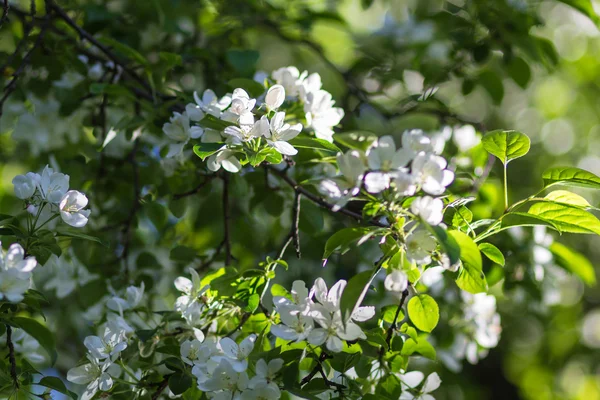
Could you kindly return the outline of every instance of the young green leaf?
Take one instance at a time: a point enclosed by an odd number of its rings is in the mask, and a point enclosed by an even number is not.
[[[461,250],[458,244],[454,238],[444,229],[439,226],[432,226],[427,224],[426,225],[430,232],[434,235],[448,257],[450,261],[451,265],[453,265],[460,261],[460,256]]]
[[[559,184],[570,186],[587,187],[589,188],[600,189],[600,177],[592,173],[579,168],[569,167],[554,167],[545,171],[542,176],[546,188],[552,185]]]
[[[458,231],[449,231],[450,236],[453,237],[460,247],[460,259],[462,263],[456,283],[462,289],[473,294],[487,291],[487,283],[485,277],[482,272],[482,259],[479,249],[472,239],[467,235]]]
[[[192,386],[192,378],[186,373],[182,371],[178,371],[171,375],[168,382],[169,388],[174,395],[179,395],[183,393]]]
[[[566,270],[576,275],[584,281],[589,286],[594,286],[596,283],[596,277],[595,270],[592,264],[585,256],[566,246],[555,241],[550,247],[550,250],[553,254],[557,264]]]
[[[308,137],[297,137],[289,141],[291,145],[297,148],[306,148],[326,151],[331,152],[336,154],[342,151],[335,145],[325,140],[316,138]]]
[[[425,332],[431,332],[439,322],[439,308],[437,302],[430,296],[426,294],[421,294],[410,299],[407,308],[410,319],[417,328]]]
[[[556,203],[560,203],[573,206],[584,208],[591,208],[591,206],[587,200],[581,196],[577,194],[568,191],[562,190],[555,190],[546,195],[545,199]]]
[[[512,160],[523,156],[527,154],[530,148],[530,140],[528,136],[520,132],[515,131],[497,130],[488,133],[483,137],[482,142],[484,149],[496,157],[505,165]]]
[[[208,157],[212,155],[224,147],[224,143],[202,143],[194,145],[193,149],[194,153],[204,161]]]
[[[382,228],[368,227],[362,227],[360,228],[346,228],[337,232],[328,239],[326,243],[323,257],[324,265],[329,257],[329,256],[335,252],[339,252],[343,254],[351,248],[351,245],[355,245],[359,246],[367,240],[381,231],[382,231]]]
[[[489,259],[495,263],[504,266],[505,264],[505,260],[504,256],[500,250],[495,246],[489,243],[482,243],[478,245],[479,250]]]
[[[368,290],[373,279],[379,270],[379,267],[374,271],[364,271],[352,277],[348,282],[342,294],[340,302],[340,307],[342,316],[342,320],[344,324],[349,320],[356,308],[360,306]]]
[[[557,203],[544,202],[540,202],[532,205],[528,211],[528,214],[543,218],[551,222],[562,232],[590,234],[600,234],[600,221],[592,214],[580,208]]]
[[[198,123],[201,127],[215,130],[222,131],[229,126],[234,125],[234,123],[219,119],[210,114],[206,114]]]
[[[560,232],[559,227],[551,221],[539,216],[526,213],[516,212],[511,212],[504,215],[501,219],[501,224],[498,230],[499,231],[512,227],[521,226],[534,226],[538,225],[543,226],[547,226],[551,228]]]
[[[254,98],[259,97],[266,92],[265,87],[261,84],[251,79],[241,78],[235,78],[227,82],[228,86],[233,89],[241,88],[248,92],[249,95]]]

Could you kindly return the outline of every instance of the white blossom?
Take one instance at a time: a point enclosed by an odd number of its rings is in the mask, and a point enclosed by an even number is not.
[[[56,172],[50,167],[46,166],[41,175],[39,183],[39,188],[44,199],[51,203],[60,203],[67,192],[69,188],[69,184],[70,176]]]
[[[26,175],[17,175],[12,181],[14,188],[15,194],[17,198],[25,200],[33,196],[37,188],[37,183],[31,173],[27,173]]]
[[[256,335],[252,334],[245,338],[239,345],[230,338],[226,337],[219,340],[218,347],[222,352],[223,356],[212,357],[219,362],[221,361],[222,357],[226,357],[236,372],[245,372],[248,366],[248,361],[247,359],[253,348],[256,340]]]
[[[302,124],[298,123],[299,124],[290,125],[284,122],[285,116],[285,112],[277,112],[272,118],[270,122],[269,128],[264,135],[267,139],[267,143],[283,155],[293,156],[299,152],[290,144],[286,142],[294,138],[301,132]]]
[[[411,372],[401,375],[400,378],[405,389],[402,393],[399,400],[435,400],[433,396],[430,393],[439,388],[441,381],[437,373],[430,374],[425,380],[420,390],[416,390],[416,387],[420,385],[424,378],[424,374],[419,371],[411,371]],[[417,392],[415,395],[407,388]]]
[[[386,290],[393,292],[398,292],[398,293],[402,292],[407,289],[408,285],[408,278],[405,272],[400,270],[392,270],[386,277],[384,283]]]
[[[4,298],[10,302],[17,303],[24,299],[24,293],[29,289],[31,273],[38,263],[33,256],[25,257],[25,252],[21,245],[15,243],[10,246],[7,252],[3,257],[0,253],[0,299]]]
[[[443,194],[447,186],[451,184],[454,178],[454,173],[451,171],[446,169],[447,163],[443,157],[427,153],[419,153],[413,161],[411,166],[413,175],[416,177],[417,181],[425,192],[431,195],[439,195]]]
[[[277,84],[269,88],[265,96],[265,102],[268,111],[278,109],[282,105],[284,101],[286,96],[285,89],[282,85]]]
[[[444,205],[442,200],[438,198],[433,198],[429,196],[424,196],[422,197],[418,197],[414,199],[410,207],[412,213],[421,218],[426,222],[431,225],[436,225],[440,224],[443,218],[443,211]]]
[[[192,276],[192,280],[185,277],[179,277],[175,280],[174,285],[183,295],[176,300],[175,307],[177,311],[181,312],[183,317],[187,320],[190,325],[194,325],[200,317],[203,305],[201,302],[201,296],[208,290],[208,286],[201,287],[201,281],[197,272],[192,267],[188,270]]]
[[[89,400],[93,398],[98,391],[107,391],[111,389],[113,385],[113,381],[110,375],[107,371],[111,365],[110,363],[101,363],[92,357],[88,357],[90,362],[70,369],[67,374],[67,380],[76,384],[87,385],[86,389],[80,398],[83,400]]]
[[[307,94],[304,106],[305,115],[308,126],[314,129],[316,137],[331,142],[333,141],[332,137],[334,133],[333,127],[339,124],[344,115],[343,108],[333,107],[336,101],[333,101],[331,94],[323,90],[318,91]]]
[[[431,262],[431,254],[436,248],[437,244],[434,238],[425,230],[419,230],[407,236],[406,243],[407,258],[421,265],[428,264]]]
[[[84,227],[87,223],[91,211],[83,209],[88,205],[88,198],[81,192],[74,190],[69,190],[61,200],[59,206],[61,219],[69,225],[78,228]]]
[[[228,172],[235,173],[239,172],[242,168],[240,161],[236,157],[234,151],[225,148],[210,156],[207,160],[207,165],[208,169],[214,172],[218,171],[221,167]]]

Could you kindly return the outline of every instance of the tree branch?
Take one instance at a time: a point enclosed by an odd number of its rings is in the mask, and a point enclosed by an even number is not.
[[[225,259],[225,264],[228,265],[231,263],[232,259],[230,233],[230,228],[229,224],[230,220],[229,199],[229,176],[227,172],[223,172],[222,178],[223,182],[222,204],[224,221],[224,237]]]
[[[193,189],[189,191],[181,193],[175,194],[173,195],[173,199],[176,200],[181,199],[181,198],[193,195],[197,193],[204,187],[213,180],[216,176],[215,174],[209,174],[211,175],[206,175],[204,176],[204,180],[197,186]]]
[[[0,28],[4,23],[4,22],[8,20],[8,15],[10,7],[8,1],[9,0],[4,0],[3,3],[3,13],[1,18],[0,19]]]
[[[337,391],[341,392],[342,390],[346,388],[343,384],[339,384],[328,379],[324,371],[321,363],[327,359],[332,357],[323,351],[319,357],[315,366],[308,375],[307,375],[301,380],[300,385],[302,386],[306,384],[312,380],[317,373],[320,373],[324,381],[327,385],[331,387],[335,387]]]
[[[386,343],[389,351],[394,331],[396,330],[397,321],[401,310],[402,310],[407,297],[408,297],[409,292],[407,287],[402,293],[399,305],[397,309],[392,323],[387,331],[386,339]],[[380,358],[382,358],[385,353],[385,348],[382,346],[380,349]]]
[[[42,42],[48,27],[51,20],[51,15],[48,9],[48,3],[46,3],[46,15],[44,18],[44,22],[41,28],[40,32],[33,45],[23,58],[18,68],[13,74],[12,79],[4,89],[4,94],[0,100],[0,118],[2,115],[3,105],[10,95],[14,92],[18,78],[28,64],[31,56],[35,50],[39,47]],[[33,10],[32,13],[35,14],[35,9],[32,5]],[[27,35],[31,29],[31,28],[27,31]]]
[[[6,341],[9,352],[10,374],[14,385],[16,389],[19,389],[19,382],[16,369],[17,367],[16,363],[14,345],[12,341],[12,327],[6,323]]]
[[[278,176],[298,193],[304,196],[316,204],[331,211],[334,207],[334,205],[300,186],[297,182],[288,176],[285,171],[280,171],[268,165],[264,167],[267,168]],[[359,214],[342,207],[337,213],[343,214],[351,217],[359,221],[372,225],[380,227],[388,227],[387,225],[375,220],[366,220]]]
[[[161,382],[155,393],[152,395],[151,400],[157,400],[165,389],[167,388],[168,384],[169,376],[165,376]]]
[[[290,234],[293,239],[295,249],[297,258],[299,259],[301,258],[301,254],[299,236],[299,222],[301,202],[301,193],[297,191],[295,193],[295,198],[292,219],[292,223],[291,230]]]

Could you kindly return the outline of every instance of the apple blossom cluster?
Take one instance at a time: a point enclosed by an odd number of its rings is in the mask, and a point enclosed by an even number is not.
[[[23,300],[25,292],[31,287],[31,278],[32,272],[38,264],[34,256],[26,256],[25,251],[20,244],[13,243],[4,255],[2,251],[0,243],[0,300],[4,299],[12,303],[17,303]]]
[[[261,102],[254,98],[243,88],[237,88],[231,93],[219,98],[212,90],[208,89],[204,91],[201,97],[194,91],[194,103],[189,103],[183,112],[175,112],[167,123],[163,127],[163,131],[171,141],[168,147],[167,158],[182,156],[183,149],[190,140],[197,140],[197,143],[212,144],[217,147],[206,146],[209,150],[203,150],[200,144],[198,156],[208,158],[207,165],[212,172],[222,168],[229,172],[236,173],[248,162],[254,167],[264,161],[276,164],[280,162],[283,156],[292,156],[297,154],[297,149],[289,142],[297,137],[303,129],[312,129],[317,138],[332,142],[333,129],[341,120],[344,114],[342,109],[335,107],[331,94],[321,88],[321,77],[317,74],[300,73],[294,66],[273,71],[270,78],[263,75],[261,85],[264,84],[266,92],[260,96]],[[301,114],[294,110],[300,107],[304,110]]]
[[[427,195],[414,201],[410,211],[432,225],[438,225],[442,221],[443,202],[430,196],[441,196],[454,179],[454,173],[447,168],[447,161],[440,155],[445,143],[445,135],[426,135],[422,130],[410,130],[402,134],[402,147],[397,149],[392,136],[383,136],[375,140],[366,151],[352,150],[337,156],[337,163],[341,176],[323,180],[319,185],[319,191],[335,204],[334,212],[341,208],[364,188],[369,194],[378,194],[388,190],[398,197],[412,196],[423,190]]]
[[[85,337],[84,344],[88,351],[84,363],[69,370],[67,376],[68,381],[87,386],[80,399],[87,400],[92,399],[98,391],[107,391],[111,389],[115,379],[120,377],[124,370],[129,374],[127,367],[118,362],[122,352],[126,349],[134,331],[130,321],[126,320],[124,312],[135,309],[142,301],[144,294],[144,284],[139,287],[130,286],[126,289],[123,297],[113,296],[106,301],[106,307],[111,311],[106,314],[106,322],[99,326],[99,335],[93,335]]]
[[[197,380],[197,387],[212,399],[230,399],[234,398],[275,400],[281,398],[281,393],[277,381],[280,377],[279,372],[284,364],[284,360],[276,358],[268,361],[261,358],[249,368],[249,356],[253,350],[257,335],[249,335],[238,344],[233,340],[227,337],[218,339],[199,337],[184,341],[181,345],[181,357],[184,362],[192,367],[191,372]],[[254,376],[249,376],[250,371],[254,371]]]
[[[69,190],[69,175],[54,171],[51,167],[46,166],[41,174],[30,172],[24,175],[18,175],[12,180],[16,197],[25,201],[27,211],[37,217],[33,229],[41,216],[46,219],[40,226],[45,224],[59,215],[66,224],[78,228],[84,227],[87,223],[91,211],[87,209],[88,199],[84,194],[76,190]]]
[[[294,281],[291,293],[293,300],[278,295],[273,299],[276,310],[280,316],[281,323],[271,327],[271,334],[285,340],[304,341],[317,346],[325,345],[328,350],[335,353],[342,351],[343,347],[343,341],[353,341],[366,338],[365,334],[355,322],[363,322],[375,316],[375,307],[357,307],[348,320],[344,322],[340,308],[340,300],[347,283],[345,280],[338,281],[329,290],[323,278],[317,278],[309,294],[303,281]]]

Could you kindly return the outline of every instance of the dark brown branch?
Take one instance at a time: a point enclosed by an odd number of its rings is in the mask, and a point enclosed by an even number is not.
[[[334,207],[334,205],[300,186],[297,182],[288,176],[285,171],[280,171],[270,166],[264,166],[278,176],[297,192],[318,205],[331,211]],[[372,225],[380,227],[388,227],[387,225],[376,220],[366,220],[359,214],[342,207],[337,212],[351,217],[359,221]]]
[[[156,391],[152,396],[151,399],[153,400],[157,400],[165,389],[167,388],[169,379],[169,376],[165,376],[158,387]]]
[[[224,236],[225,258],[225,264],[228,265],[231,263],[232,259],[231,247],[230,228],[230,221],[229,198],[229,176],[227,172],[224,172],[222,176],[223,184],[222,205],[223,209],[224,227]]]
[[[235,328],[225,335],[225,337],[229,337],[233,335],[236,332],[243,327],[243,326],[248,320],[252,314],[247,312],[243,314],[241,319],[237,326]]]
[[[181,198],[193,195],[197,193],[216,177],[215,173],[210,175],[206,175],[204,176],[204,180],[197,186],[193,189],[189,191],[181,193],[175,194],[173,195],[173,199],[176,200],[181,199]]]
[[[326,376],[321,363],[327,359],[332,357],[323,351],[316,362],[315,366],[308,375],[307,375],[301,380],[300,385],[302,386],[306,384],[312,380],[317,373],[320,373],[324,381],[327,385],[331,387],[335,387],[337,391],[341,391],[346,388],[345,386],[329,380]]]
[[[292,236],[297,258],[299,259],[301,258],[301,254],[299,236],[299,223],[301,200],[301,193],[297,191],[295,193],[295,198],[292,219],[292,223],[290,235]]]
[[[9,0],[4,0],[3,3],[3,13],[1,18],[0,19],[0,28],[4,23],[4,22],[8,20],[8,15],[10,7],[8,1]]]
[[[13,73],[11,81],[8,84],[4,89],[4,93],[0,101],[0,117],[2,116],[2,112],[3,106],[8,97],[13,93],[16,88],[17,81],[22,72],[24,71],[29,62],[29,60],[34,51],[39,47],[42,42],[48,27],[51,20],[51,15],[48,9],[46,9],[46,15],[42,26],[40,32],[33,45],[26,54],[23,58],[17,70]],[[33,10],[32,13],[36,13]],[[31,7],[35,10],[33,6]]]
[[[12,341],[12,327],[6,323],[6,341],[9,352],[10,374],[15,388],[19,390],[19,382],[16,368],[17,368],[15,356],[15,352],[14,345]]]
[[[404,304],[409,293],[408,288],[407,287],[402,293],[399,305],[397,309],[392,323],[388,329],[386,337],[386,342],[388,350],[389,350],[393,336],[394,331],[395,331],[397,326],[397,322],[400,312],[403,308]],[[380,359],[385,353],[386,349],[382,346],[380,349]]]
[[[96,47],[117,65],[121,67],[125,75],[135,81],[145,89],[146,98],[152,101],[154,98],[152,89],[150,85],[133,71],[118,57],[107,47],[94,38],[93,36],[83,29],[68,16],[67,13],[52,0],[50,0],[50,5],[57,15],[76,31],[81,38],[86,40]]]

